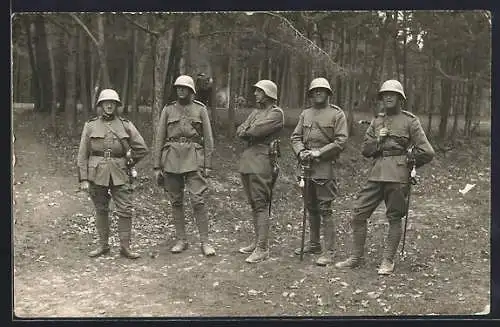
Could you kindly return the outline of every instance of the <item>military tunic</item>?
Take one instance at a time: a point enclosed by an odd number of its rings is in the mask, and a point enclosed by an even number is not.
[[[277,139],[284,126],[284,114],[282,109],[274,105],[266,109],[255,109],[237,129],[237,135],[243,140],[247,142],[247,146],[240,157],[239,171],[242,177],[242,182],[248,199],[253,211],[258,212],[265,211],[269,204],[272,185],[272,166],[270,154],[270,144],[273,140]]]
[[[344,149],[348,136],[346,118],[342,109],[334,104],[324,108],[308,108],[303,111],[299,117],[298,123],[291,136],[292,148],[297,157],[302,150],[318,150],[320,154],[318,159],[312,160],[310,176],[312,181],[309,187],[309,198],[307,202],[310,211],[314,214],[319,210],[330,211],[331,201],[334,199],[338,192],[334,169],[334,165],[336,160]]]
[[[414,152],[417,168],[431,161],[435,153],[424,132],[418,118],[410,112],[401,111],[393,115],[379,114],[372,121],[366,132],[362,152],[365,157],[374,158],[370,172],[367,185],[359,192],[355,211],[354,220],[364,221],[369,218],[380,202],[385,199],[387,210],[386,214],[389,220],[400,220],[406,213],[406,199],[409,189],[409,174],[410,170],[407,163],[407,150],[410,145],[415,145]],[[390,131],[387,137],[381,139],[377,137],[380,130],[385,127]]]
[[[96,214],[107,218],[110,197],[112,196],[115,203],[118,216],[122,219],[127,219],[127,226],[129,225],[133,210],[132,193],[127,172],[125,155],[127,150],[126,143],[131,148],[134,162],[140,161],[149,151],[142,137],[132,122],[124,118],[115,116],[112,120],[106,120],[102,117],[96,117],[86,122],[83,129],[78,154],[79,181],[90,181],[89,194],[96,208]]]
[[[122,141],[129,145],[132,150],[133,161],[137,162],[143,158],[148,153],[148,149],[142,137],[132,122],[122,117],[115,117],[114,119],[107,121],[100,117],[96,117],[85,123],[81,137],[78,157],[79,181],[87,180],[97,185],[106,186],[113,185],[117,186],[127,184],[129,180],[127,173],[125,154],[127,150],[123,147]]]
[[[201,172],[204,167],[211,168],[211,158],[214,146],[212,132],[207,110],[204,104],[195,100],[189,104],[183,105],[175,101],[164,107],[161,114],[156,136],[153,157],[154,169],[161,169],[165,173],[164,186],[174,206],[182,204],[184,186],[186,185],[193,196],[191,200],[195,203],[203,203],[202,195],[207,188],[207,183]]]

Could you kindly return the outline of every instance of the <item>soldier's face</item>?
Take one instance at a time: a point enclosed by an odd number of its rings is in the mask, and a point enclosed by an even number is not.
[[[385,109],[393,109],[397,107],[399,102],[399,97],[398,93],[394,92],[383,92],[382,95],[382,101]]]
[[[264,91],[259,88],[255,88],[254,94],[257,103],[261,103],[265,101],[264,100],[266,96],[264,92]]]
[[[328,94],[327,90],[321,88],[318,88],[311,90],[311,96],[313,100],[314,103],[318,104],[325,103],[327,99],[329,94]]]
[[[178,99],[187,99],[188,96],[190,91],[188,87],[178,86],[177,88],[176,86],[176,91]]]
[[[101,107],[102,105],[103,110],[106,114],[111,115],[115,112],[117,105],[117,104],[115,101],[107,100],[101,102]]]

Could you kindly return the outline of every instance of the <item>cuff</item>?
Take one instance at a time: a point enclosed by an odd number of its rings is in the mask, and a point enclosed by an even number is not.
[[[87,171],[88,170],[80,168],[82,169],[79,169],[78,174],[78,178],[79,182],[84,181],[86,181],[88,177],[87,175]]]

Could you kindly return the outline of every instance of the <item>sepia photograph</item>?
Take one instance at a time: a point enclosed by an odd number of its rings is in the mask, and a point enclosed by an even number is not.
[[[11,151],[13,316],[17,318],[331,317],[480,316],[490,314],[491,138],[491,105],[492,13],[484,10],[366,10],[354,11],[110,12],[28,12],[11,14]]]

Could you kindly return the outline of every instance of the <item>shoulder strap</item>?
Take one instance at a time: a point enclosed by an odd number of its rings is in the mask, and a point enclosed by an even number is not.
[[[206,107],[206,105],[200,101],[195,99],[194,98],[193,103],[194,103],[198,104],[204,107]]]
[[[126,141],[122,140],[119,136],[108,124],[104,124],[106,128],[108,128],[109,131],[116,136],[125,152],[126,152],[130,149],[130,145]],[[122,120],[120,119],[121,122],[126,132],[126,129],[124,125]]]

